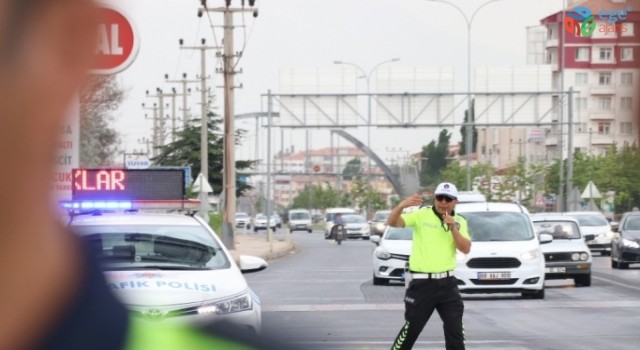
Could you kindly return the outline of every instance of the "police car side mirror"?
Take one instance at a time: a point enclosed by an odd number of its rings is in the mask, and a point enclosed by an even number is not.
[[[241,255],[238,260],[238,264],[240,269],[243,273],[251,273],[261,271],[267,268],[268,264],[264,259],[258,257],[252,256]]]

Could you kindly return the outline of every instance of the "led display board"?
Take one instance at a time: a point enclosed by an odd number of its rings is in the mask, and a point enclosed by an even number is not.
[[[183,200],[185,196],[185,172],[181,169],[72,169],[72,200]]]

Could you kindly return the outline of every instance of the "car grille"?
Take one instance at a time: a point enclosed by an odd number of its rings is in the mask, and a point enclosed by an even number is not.
[[[472,279],[470,280],[473,284],[478,285],[512,285],[516,283],[518,279],[516,278],[512,278],[514,279],[496,280],[484,280]]]
[[[409,257],[408,255],[396,254],[390,254],[390,258],[395,259],[401,260],[408,261]]]
[[[518,259],[514,258],[500,258],[473,258],[466,263],[469,268],[515,268],[520,267],[521,263]]]
[[[572,253],[544,253],[545,261],[550,262],[557,262],[572,261],[571,257]]]

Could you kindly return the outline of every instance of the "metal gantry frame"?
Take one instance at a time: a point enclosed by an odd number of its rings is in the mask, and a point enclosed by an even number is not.
[[[567,178],[566,183],[567,189],[572,187],[573,164],[572,159],[573,131],[573,120],[572,100],[575,93],[572,88],[566,91],[472,92],[470,95],[466,92],[410,93],[379,93],[299,94],[275,94],[270,92],[262,96],[267,98],[269,108],[267,112],[250,114],[245,117],[264,117],[271,116],[266,125],[269,129],[273,127],[295,129],[326,129],[343,137],[372,158],[383,171],[398,194],[402,195],[402,187],[381,158],[361,141],[340,129],[361,127],[414,128],[449,128],[467,126],[464,120],[464,113],[456,113],[471,96],[475,101],[474,111],[478,111],[471,126],[478,128],[509,127],[550,127],[568,124]],[[378,115],[377,121],[373,122],[357,109],[357,98],[362,96],[370,98],[375,104]],[[563,108],[566,102],[568,121],[556,120],[553,112],[559,108]],[[271,160],[267,159],[267,186],[271,185]],[[274,125],[272,119],[278,117],[278,124]],[[458,95],[462,97],[456,102],[454,98]],[[557,102],[553,102],[553,96],[558,96]],[[557,154],[562,158],[562,148]],[[563,144],[558,140],[556,147]],[[279,111],[274,110],[277,104]]]

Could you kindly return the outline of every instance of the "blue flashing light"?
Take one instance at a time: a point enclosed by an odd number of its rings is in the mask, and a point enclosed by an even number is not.
[[[124,210],[133,209],[133,203],[130,201],[66,201],[61,203],[62,207],[65,209],[82,209],[86,210],[93,209],[108,209],[112,210],[119,209]]]

